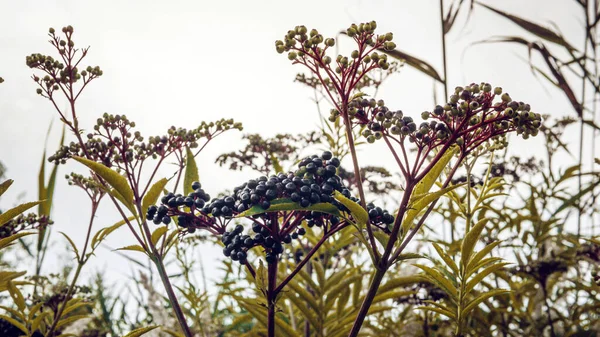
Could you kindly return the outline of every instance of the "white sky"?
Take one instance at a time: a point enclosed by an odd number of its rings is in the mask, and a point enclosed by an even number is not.
[[[244,133],[298,133],[312,130],[318,123],[315,107],[310,100],[312,92],[293,81],[295,74],[304,70],[274,51],[274,41],[296,25],[303,24],[330,37],[353,22],[377,21],[380,33],[393,31],[398,48],[432,63],[441,74],[442,68],[438,0],[359,1],[241,1],[18,1],[0,0],[0,76],[6,80],[0,87],[0,159],[8,169],[6,176],[15,180],[13,187],[1,200],[0,207],[5,209],[15,204],[18,196],[24,201],[37,199],[37,177],[46,131],[52,119],[54,123],[48,146],[49,154],[55,150],[60,134],[59,120],[50,103],[35,94],[36,87],[25,64],[25,56],[34,53],[52,53],[46,34],[49,27],[60,28],[69,24],[75,27],[74,40],[80,47],[91,45],[87,63],[101,66],[105,75],[92,83],[79,101],[80,125],[90,127],[102,113],[125,114],[137,123],[138,129],[146,136],[161,134],[171,125],[192,128],[202,122],[229,116],[244,124]],[[539,86],[524,59],[528,56],[525,48],[502,45],[470,45],[474,42],[496,35],[520,35],[533,39],[518,27],[478,6],[466,27],[463,14],[448,37],[449,87],[484,81],[503,87],[514,99],[529,102],[535,111],[556,116],[574,114],[563,95],[549,86]],[[571,0],[515,0],[493,1],[483,2],[546,25],[556,24],[567,39],[578,48],[582,46],[581,9]],[[90,211],[83,192],[67,186],[62,177],[68,172],[81,169],[75,162],[61,167],[55,196],[54,219],[54,251],[64,255],[63,245],[56,234],[60,230],[69,233],[80,246],[83,242]],[[434,106],[432,96],[433,80],[405,66],[402,71],[387,82],[379,94],[392,109],[400,109],[415,117]],[[240,133],[232,132],[213,142],[197,159],[204,187],[212,194],[236,185],[250,177],[248,172],[231,172],[214,164],[217,154],[241,148]],[[130,264],[112,252],[102,251],[87,268],[88,273],[100,269],[114,281],[130,276]],[[527,142],[513,137],[511,144],[515,152],[525,156],[542,155],[540,139]],[[391,166],[392,158],[375,145],[359,155],[362,162]],[[106,201],[96,223],[98,229],[114,222],[119,218]],[[115,248],[135,243],[126,230],[109,239],[109,245]],[[209,247],[201,258],[209,270],[214,270],[220,249]],[[573,127],[570,142],[576,150],[577,130]],[[163,176],[172,173],[172,168],[164,167]],[[51,259],[45,271],[50,271],[55,259]],[[581,85],[577,80],[572,86],[578,91]],[[342,47],[350,45],[348,40],[341,40]]]

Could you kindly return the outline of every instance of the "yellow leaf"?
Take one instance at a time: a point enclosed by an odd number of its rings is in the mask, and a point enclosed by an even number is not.
[[[0,215],[0,228],[4,225],[9,221],[20,214],[33,207],[43,202],[44,201],[34,201],[36,202],[31,202],[25,203],[10,209]]]
[[[369,216],[365,209],[359,204],[347,198],[338,191],[334,191],[334,198],[344,205],[347,208],[359,227],[360,228],[364,227],[369,221]]]
[[[159,239],[168,231],[168,227],[166,226],[161,226],[154,230],[154,231],[151,236],[151,240],[154,245],[156,245]]]
[[[142,212],[146,212],[148,208],[152,205],[156,204],[157,201],[165,187],[169,179],[163,178],[158,181],[152,185],[145,195],[142,202]]]
[[[184,178],[184,194],[187,195],[193,191],[191,185],[195,182],[200,180],[198,172],[198,168],[193,154],[191,150],[186,146],[186,168]]]
[[[136,329],[132,331],[123,337],[139,337],[145,334],[150,331],[154,330],[155,329],[159,327],[157,326],[153,326],[149,327],[145,327]]]

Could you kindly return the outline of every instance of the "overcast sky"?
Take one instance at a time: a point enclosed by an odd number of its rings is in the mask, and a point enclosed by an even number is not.
[[[80,124],[88,129],[102,113],[126,114],[146,136],[164,133],[169,126],[195,128],[200,122],[230,117],[244,124],[244,133],[298,133],[313,130],[318,123],[315,107],[310,99],[312,92],[293,82],[295,74],[303,70],[275,52],[273,42],[299,23],[318,30],[325,36],[332,36],[352,23],[377,20],[379,32],[393,31],[397,47],[430,63],[441,73],[442,69],[438,0],[362,1],[358,0],[296,1],[18,1],[0,0],[0,76],[6,80],[0,87],[0,160],[7,168],[7,176],[16,182],[0,202],[0,209],[15,205],[18,196],[24,201],[37,199],[37,177],[46,131],[54,120],[48,146],[50,154],[56,147],[61,132],[57,116],[50,104],[35,93],[36,86],[29,77],[33,73],[25,65],[25,56],[34,53],[53,53],[46,36],[49,27],[59,28],[71,24],[75,29],[74,42],[80,46],[91,46],[86,64],[101,66],[105,74],[89,86],[79,101]],[[574,114],[562,94],[547,85],[541,86],[532,74],[526,62],[526,48],[501,45],[471,45],[475,42],[497,35],[520,35],[535,40],[515,25],[478,6],[467,24],[463,14],[448,37],[449,87],[484,81],[503,87],[514,99],[529,102],[536,112],[558,116]],[[548,26],[556,25],[571,44],[581,49],[583,41],[580,9],[573,0],[483,1]],[[69,233],[80,246],[83,242],[90,209],[82,191],[66,186],[63,174],[82,169],[73,162],[61,167],[55,198],[53,251],[64,253],[63,244],[55,233],[62,231]],[[418,117],[421,112],[433,107],[433,80],[405,66],[401,72],[389,80],[378,94],[390,107]],[[204,187],[212,194],[241,183],[253,174],[247,172],[231,172],[214,164],[217,154],[241,148],[240,132],[231,132],[214,142],[197,158]],[[102,270],[114,280],[130,276],[130,263],[106,250],[92,261],[86,272]],[[375,146],[359,154],[362,162],[392,167],[392,161],[382,148]],[[541,140],[526,141],[512,138],[512,149],[523,156],[541,155]],[[97,229],[113,223],[119,218],[109,203],[105,202],[96,223]],[[212,247],[200,257],[210,270],[215,268],[220,249]],[[108,240],[114,248],[135,243],[126,230]],[[569,141],[576,147],[577,130],[573,127]],[[173,171],[166,166],[161,173],[164,177]],[[349,40],[341,40],[342,48],[349,45]]]

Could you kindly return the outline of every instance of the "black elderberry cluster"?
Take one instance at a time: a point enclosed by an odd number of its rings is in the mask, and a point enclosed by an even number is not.
[[[386,231],[387,231],[389,225],[393,223],[395,219],[393,215],[388,212],[390,211],[385,210],[378,206],[376,206],[372,203],[368,203],[367,208],[370,222],[374,225]]]
[[[6,223],[0,227],[0,240],[19,233],[23,231],[40,229],[55,223],[46,216],[39,216],[33,212],[28,214],[22,214],[10,220]]]
[[[265,259],[267,263],[273,263],[277,261],[278,256],[285,251],[283,244],[291,244],[293,240],[298,238],[306,234],[306,230],[300,226],[294,233],[286,234],[282,237],[274,236],[268,227],[259,223],[254,223],[252,227],[253,235],[247,234],[243,234],[244,229],[242,225],[237,225],[232,232],[225,232],[222,236],[221,240],[224,245],[223,252],[225,256],[230,258],[234,261],[238,261],[242,264],[246,262],[248,250],[256,246],[261,246],[266,250]]]
[[[200,182],[193,182],[192,187],[193,191],[186,196],[179,194],[169,193],[162,197],[160,206],[153,205],[148,208],[146,216],[146,219],[157,225],[162,223],[168,225],[171,221],[171,216],[177,216],[178,225],[184,228],[188,228],[188,232],[192,233],[196,230],[191,226],[194,218],[192,214],[193,214],[195,210],[202,210],[206,215],[205,208],[206,202],[210,201],[210,195],[203,190]],[[179,210],[179,208],[184,206],[190,209],[191,214]]]
[[[297,203],[302,207],[308,207],[313,204],[328,202],[332,203],[336,200],[332,197],[333,191],[338,191],[350,197],[350,192],[343,187],[341,178],[337,174],[337,169],[340,164],[340,159],[333,157],[332,152],[326,151],[320,156],[314,155],[301,160],[296,171],[288,174],[282,173],[268,177],[264,176],[250,180],[242,185],[234,188],[234,195],[221,199],[215,199],[211,204],[226,205],[233,211],[240,213],[245,211],[254,206],[258,206],[265,210],[269,209],[273,200],[281,198],[288,198]],[[209,207],[213,216],[226,215],[231,215],[230,211],[226,213],[217,208],[217,214],[213,213],[214,207]]]

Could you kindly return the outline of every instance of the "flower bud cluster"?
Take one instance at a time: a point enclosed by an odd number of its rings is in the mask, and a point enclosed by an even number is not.
[[[282,40],[276,40],[275,45],[276,51],[281,54],[287,52],[289,60],[306,64],[311,64],[321,68],[326,68],[330,70],[335,70],[335,73],[344,75],[349,69],[357,70],[356,64],[362,65],[366,73],[367,69],[380,68],[385,70],[391,67],[386,54],[380,54],[374,51],[378,49],[391,50],[395,49],[396,45],[392,42],[393,38],[393,34],[389,33],[382,35],[376,35],[375,32],[377,25],[375,20],[367,23],[353,24],[346,30],[346,34],[354,39],[358,43],[359,48],[351,52],[350,56],[338,55],[334,60],[329,56],[326,55],[326,50],[331,47],[335,46],[335,39],[331,38],[324,38],[315,28],[310,31],[304,26],[296,26],[293,30],[289,30]],[[369,47],[370,50],[366,52],[364,47]]]
[[[40,216],[34,213],[27,214],[22,214],[10,220],[6,223],[0,227],[0,240],[19,233],[23,231],[32,230],[36,230],[47,226],[53,224],[53,221],[46,216]]]
[[[208,123],[203,122],[198,128],[189,130],[172,126],[167,132],[167,135],[150,137],[146,142],[139,131],[132,131],[136,126],[135,122],[131,121],[124,115],[114,115],[105,113],[102,118],[98,118],[93,133],[87,134],[87,139],[84,145],[85,149],[82,149],[81,144],[73,142],[67,146],[62,147],[48,159],[55,163],[65,163],[67,158],[74,156],[84,156],[101,163],[108,167],[116,166],[122,169],[126,163],[145,160],[150,157],[154,159],[167,156],[176,150],[181,150],[186,147],[197,148],[199,139],[210,139],[223,132],[232,129],[242,130],[242,126],[231,119],[224,119]]]

